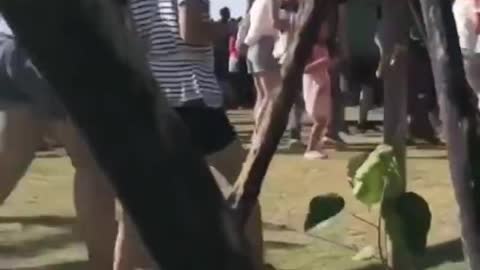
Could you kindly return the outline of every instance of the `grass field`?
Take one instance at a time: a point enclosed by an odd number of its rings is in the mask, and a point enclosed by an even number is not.
[[[281,270],[369,270],[382,269],[375,259],[360,262],[352,260],[357,250],[370,246],[376,247],[376,231],[366,224],[352,217],[351,213],[373,222],[377,219],[377,210],[370,211],[353,199],[350,188],[346,182],[345,171],[347,159],[356,153],[356,147],[342,152],[331,152],[329,161],[305,161],[298,150],[277,154],[269,172],[261,200],[263,209],[267,260]],[[72,169],[67,157],[38,158],[6,204],[0,207],[0,270],[13,269],[51,270],[85,269],[85,250],[77,235],[72,200]],[[429,239],[429,250],[421,263],[427,269],[465,269],[459,239],[456,206],[450,184],[445,151],[440,149],[422,150],[411,148],[408,152],[408,169],[409,189],[414,190],[426,198],[430,204],[433,214],[432,230]],[[347,199],[347,209],[334,226],[327,228],[319,238],[312,238],[302,232],[303,223],[309,201],[314,195],[336,191]],[[250,126],[245,116],[238,114],[231,116],[242,137],[247,138]]]

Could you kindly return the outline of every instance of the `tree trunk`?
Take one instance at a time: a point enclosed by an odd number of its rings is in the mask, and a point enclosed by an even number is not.
[[[382,74],[384,81],[384,142],[393,147],[396,158],[398,162],[403,183],[403,190],[406,191],[406,148],[407,126],[407,84],[408,80],[407,75],[408,34],[410,22],[407,1],[389,0],[384,0],[382,8],[382,21],[379,36],[383,54],[382,56],[383,66]],[[393,240],[390,257],[390,264],[392,268],[402,270],[415,269],[413,259],[403,248],[397,247]],[[390,207],[387,201],[383,206],[385,208]],[[391,236],[392,234],[387,226],[387,231]]]
[[[321,24],[327,17],[326,13],[328,1],[320,0],[305,0],[304,7],[300,9],[305,22],[299,31],[295,40],[290,49],[287,59],[283,68],[283,78],[282,87],[279,94],[275,98],[274,102],[267,107],[256,134],[253,139],[249,154],[242,171],[236,183],[232,194],[229,199],[232,206],[237,211],[241,224],[245,224],[250,214],[251,210],[256,203],[259,196],[265,175],[275,152],[279,141],[286,127],[289,113],[302,85],[302,79],[304,68],[311,54],[313,47],[316,42]]]
[[[434,75],[436,88],[440,102],[446,135],[452,182],[460,212],[461,230],[465,256],[471,269],[480,269],[480,241],[479,206],[480,194],[479,190],[480,170],[479,162],[480,142],[478,132],[478,112],[476,108],[476,99],[466,82],[458,36],[452,11],[451,0],[420,0],[426,29],[428,47]]]
[[[100,166],[106,171],[122,202],[136,223],[143,238],[154,259],[162,265],[162,269],[175,270],[253,269],[243,247],[243,239],[226,208],[223,197],[202,157],[193,147],[186,128],[174,111],[167,106],[167,101],[159,92],[142,56],[143,52],[136,50],[132,36],[127,35],[122,23],[122,17],[112,0],[1,0],[0,9],[14,31],[19,41],[29,52],[35,64],[53,86],[73,119],[87,139]]]

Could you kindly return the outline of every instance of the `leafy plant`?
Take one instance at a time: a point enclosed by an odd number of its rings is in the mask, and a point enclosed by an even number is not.
[[[419,195],[413,192],[405,192],[405,182],[399,171],[399,166],[391,146],[385,145],[380,145],[370,153],[363,153],[350,159],[347,168],[347,174],[355,197],[361,202],[370,208],[374,205],[380,205],[380,218],[376,225],[352,215],[358,219],[375,227],[378,232],[378,242],[380,253],[380,257],[386,268],[389,268],[383,256],[381,240],[382,236],[382,220],[385,224],[385,230],[396,250],[400,252],[405,256],[415,256],[423,254],[426,250],[427,238],[431,223],[431,213],[427,202]],[[326,223],[344,209],[345,203],[344,199],[335,193],[314,197],[310,203],[309,210],[305,223],[305,230],[319,227]]]
[[[400,176],[398,163],[394,155],[392,147],[387,145],[379,145],[358,168],[352,179],[353,187],[353,193],[357,199],[369,207],[375,204],[380,204],[381,210],[381,216],[385,222],[385,229],[393,245],[398,250],[407,256],[418,255],[422,254],[426,250],[427,237],[431,221],[431,214],[427,202],[418,194],[411,192],[405,193],[405,180]],[[350,162],[351,165],[357,162],[358,158],[353,158]]]

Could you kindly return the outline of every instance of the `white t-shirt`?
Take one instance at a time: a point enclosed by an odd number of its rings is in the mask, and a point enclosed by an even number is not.
[[[274,26],[274,20],[273,16],[274,8],[274,0],[257,0],[253,2],[253,3],[249,12],[249,23],[250,23],[248,31],[244,41],[246,45],[252,46],[256,44],[263,36],[269,36],[278,37],[278,32]]]
[[[453,13],[455,18],[460,44],[462,51],[465,55],[480,54],[480,36],[476,32],[476,27],[478,18],[476,16],[476,9],[475,0],[456,0],[453,5]]]
[[[1,14],[0,15],[0,33],[9,35],[13,35],[13,33],[10,27],[9,27],[7,23]]]

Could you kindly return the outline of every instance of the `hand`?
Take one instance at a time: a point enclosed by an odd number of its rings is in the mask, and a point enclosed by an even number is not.
[[[230,193],[227,198],[227,202],[231,209],[238,209],[242,197],[244,193],[244,187],[242,183],[237,183],[239,182],[235,183]]]
[[[275,29],[276,29],[283,32],[284,31],[285,31],[289,28],[289,24],[288,20],[276,20],[274,23],[274,25]]]

